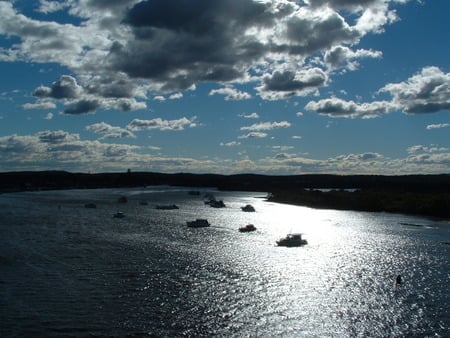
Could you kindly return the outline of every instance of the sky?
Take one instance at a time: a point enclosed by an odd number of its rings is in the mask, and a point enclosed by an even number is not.
[[[0,171],[37,170],[65,170],[73,172],[112,172],[133,171],[211,173],[226,174],[249,173],[280,175],[318,173],[343,174],[450,174],[450,0],[77,0],[0,0]]]

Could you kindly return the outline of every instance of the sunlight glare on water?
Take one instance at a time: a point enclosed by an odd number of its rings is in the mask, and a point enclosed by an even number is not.
[[[151,187],[144,189],[105,189],[7,194],[0,195],[0,207],[5,211],[0,221],[0,285],[1,336],[58,335],[85,335],[228,336],[271,336],[319,337],[366,336],[446,336],[449,331],[449,245],[449,224],[410,216],[314,209],[266,202],[262,193],[206,191],[225,201],[226,208],[216,209],[204,204],[203,196],[190,196],[184,188]],[[274,241],[290,233],[302,233],[309,245],[293,248],[277,247]],[[211,224],[210,228],[188,229],[186,221],[205,217]],[[250,223],[258,227],[254,233],[240,233],[237,228]],[[178,210],[156,210],[155,205],[178,204]],[[394,285],[396,274],[401,274],[405,283],[399,287]],[[257,212],[243,212],[240,208],[247,204],[253,205]],[[117,204],[117,197],[128,196],[128,204]],[[117,211],[125,212],[123,220],[111,217]],[[83,208],[86,202],[96,202],[96,209]],[[400,225],[404,221],[425,225],[420,227]],[[140,205],[144,199],[149,205]]]

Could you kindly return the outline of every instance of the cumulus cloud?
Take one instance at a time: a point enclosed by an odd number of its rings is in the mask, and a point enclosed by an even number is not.
[[[2,59],[41,62],[55,62],[70,69],[81,80],[86,93],[100,97],[129,98],[145,94],[147,90],[166,92],[189,89],[202,82],[216,82],[224,84],[258,82],[258,92],[263,98],[278,99],[296,95],[305,95],[326,84],[328,77],[323,70],[306,61],[308,56],[324,57],[329,65],[352,64],[362,57],[379,57],[379,53],[365,50],[351,51],[348,47],[355,44],[366,34],[379,31],[396,19],[395,12],[389,8],[390,1],[381,0],[349,1],[305,1],[273,0],[261,1],[245,0],[213,1],[201,0],[185,1],[181,0],[73,1],[61,2],[42,0],[36,8],[41,13],[64,12],[82,20],[82,24],[32,19],[20,13],[13,2],[0,1],[0,35],[20,37],[20,42],[2,51]],[[64,77],[50,87],[42,86],[35,90],[36,97],[76,98],[78,94],[74,78]],[[232,100],[249,98],[249,94],[226,86],[213,92]],[[279,64],[289,64],[295,71],[279,68]]]
[[[370,50],[359,49],[355,51],[346,46],[335,46],[325,52],[324,56],[324,60],[328,67],[332,69],[343,67],[350,70],[354,70],[358,68],[359,64],[357,60],[363,58],[381,58],[382,54],[380,51],[376,51]]]
[[[37,137],[38,137],[40,142],[51,144],[58,144],[76,141],[80,140],[79,139],[79,134],[71,134],[67,132],[60,130],[56,131],[52,131],[46,130],[48,131],[44,131],[37,133]]]
[[[296,71],[290,70],[276,71],[272,74],[264,76],[262,86],[257,87],[258,92],[262,98],[270,100],[275,100],[287,98],[295,95],[300,96],[304,96],[317,90],[317,88],[322,87],[326,83],[328,76],[321,68],[312,68],[310,69],[300,70]]]
[[[445,73],[437,67],[425,67],[418,73],[403,82],[387,84],[379,91],[391,93],[394,104],[405,113],[413,114],[434,113],[450,109],[450,73]]]
[[[238,116],[244,118],[249,119],[258,119],[259,117],[259,115],[255,112],[248,114],[241,114]]]
[[[258,138],[264,138],[268,136],[268,134],[263,132],[251,132],[246,134],[245,134],[238,137],[240,139]]]
[[[240,145],[240,142],[235,141],[231,141],[231,142],[224,143],[222,142],[221,141],[220,146],[233,147]]]
[[[72,115],[78,115],[92,113],[94,112],[101,106],[100,101],[96,100],[86,100],[82,100],[76,101],[63,111],[63,114]]]
[[[124,128],[113,126],[104,122],[99,122],[101,123],[96,123],[88,126],[87,125],[86,130],[94,132],[94,133],[102,135],[102,138],[106,139],[113,138],[125,138],[129,137],[133,138],[137,137],[129,130]]]
[[[427,130],[431,130],[436,129],[446,128],[450,127],[450,123],[441,123],[439,124],[431,124],[426,127]]]
[[[74,77],[67,75],[62,75],[59,81],[56,81],[52,83],[51,87],[41,86],[34,90],[33,95],[40,98],[68,99],[74,99],[79,97],[83,91],[81,86],[78,85],[76,80]]]
[[[250,99],[251,95],[245,92],[237,90],[237,89],[230,87],[224,87],[226,88],[215,89],[210,91],[209,96],[218,94],[223,95],[225,96],[225,100],[241,100]]]
[[[330,98],[317,101],[310,101],[305,107],[305,109],[316,112],[322,115],[326,115],[332,117],[359,118],[371,118],[378,117],[389,112],[393,109],[392,105],[388,102],[384,101],[379,101],[368,103],[356,103],[353,101],[347,101],[337,98]]]
[[[352,100],[348,101],[335,97],[324,99],[317,101],[311,101],[304,107],[308,110],[332,117],[369,118],[377,117],[393,111],[400,110],[408,114],[418,114],[435,113],[450,109],[450,73],[445,73],[436,67],[425,67],[419,73],[414,75],[405,81],[398,83],[390,83],[381,88],[379,92],[388,92],[393,98],[389,101],[376,101],[365,103],[357,103]]]
[[[23,108],[27,110],[34,109],[38,109],[42,110],[47,109],[52,109],[56,108],[56,104],[50,101],[39,101],[41,102],[31,103],[26,103],[22,105]]]
[[[409,154],[420,153],[430,153],[443,152],[448,151],[448,149],[444,147],[440,147],[436,145],[425,146],[423,145],[415,145],[408,148],[407,151]]]
[[[267,122],[257,123],[250,126],[245,126],[240,128],[240,130],[258,131],[269,130],[277,129],[282,128],[287,128],[291,126],[291,123],[287,121],[281,121],[279,122]]]
[[[127,129],[131,131],[148,130],[153,129],[157,129],[163,131],[179,131],[183,130],[187,127],[192,128],[197,126],[196,119],[195,117],[189,119],[185,117],[179,119],[173,120],[164,120],[160,118],[151,119],[151,120],[134,119],[127,125]]]

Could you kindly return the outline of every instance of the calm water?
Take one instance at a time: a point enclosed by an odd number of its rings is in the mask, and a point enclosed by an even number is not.
[[[187,189],[158,188],[114,190],[109,189],[0,194],[0,336],[105,336],[144,335],[165,336],[356,337],[450,337],[450,244],[450,223],[401,215],[311,209],[265,202],[261,193],[213,192],[228,205],[223,209],[213,209],[203,203],[203,196],[188,196]],[[310,244],[299,248],[275,247],[275,240],[291,232],[302,232]],[[205,217],[213,225],[209,228],[193,229],[186,227],[186,221]],[[249,222],[259,229],[253,233],[241,233],[236,230]],[[179,205],[179,210],[155,210],[155,204],[175,204]],[[247,214],[239,209],[246,204],[252,204],[257,212]],[[126,204],[117,204],[117,198],[125,194],[130,201]],[[402,274],[403,285],[395,287],[396,274]],[[119,210],[127,216],[120,220],[111,216]],[[84,203],[95,202],[97,209],[86,209]],[[147,200],[149,205],[139,205],[141,200]],[[422,226],[403,225],[399,222]]]

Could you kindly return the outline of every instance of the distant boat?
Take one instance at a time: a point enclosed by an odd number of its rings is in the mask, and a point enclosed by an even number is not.
[[[194,221],[188,221],[187,224],[188,227],[196,228],[205,227],[209,227],[210,225],[210,223],[205,219],[197,219]]]
[[[163,210],[170,210],[179,209],[179,207],[177,205],[173,204],[171,205],[158,205],[157,204],[156,209]]]
[[[117,212],[112,216],[115,218],[124,218],[125,216],[126,215],[122,212]]]
[[[246,206],[242,207],[241,208],[242,211],[247,212],[255,212],[255,209],[252,205],[248,204]]]
[[[215,208],[222,208],[226,207],[226,206],[223,201],[224,200],[210,200],[208,204],[212,207]]]
[[[197,196],[200,195],[200,191],[196,191],[190,190],[192,191],[188,191],[188,194],[193,196]]]
[[[88,203],[84,205],[86,209],[87,208],[96,208],[96,204],[92,203]]]
[[[127,203],[128,201],[127,197],[126,196],[122,196],[120,197],[119,197],[117,201],[119,202],[117,203]]]
[[[246,224],[248,225],[239,228],[239,231],[242,232],[251,232],[256,230],[256,227],[252,224]]]
[[[138,203],[143,206],[149,205],[148,204],[148,202],[144,200],[143,200]]]
[[[288,234],[287,236],[276,241],[277,245],[279,246],[292,247],[296,247],[301,246],[307,244],[307,241],[303,239],[301,234]]]

